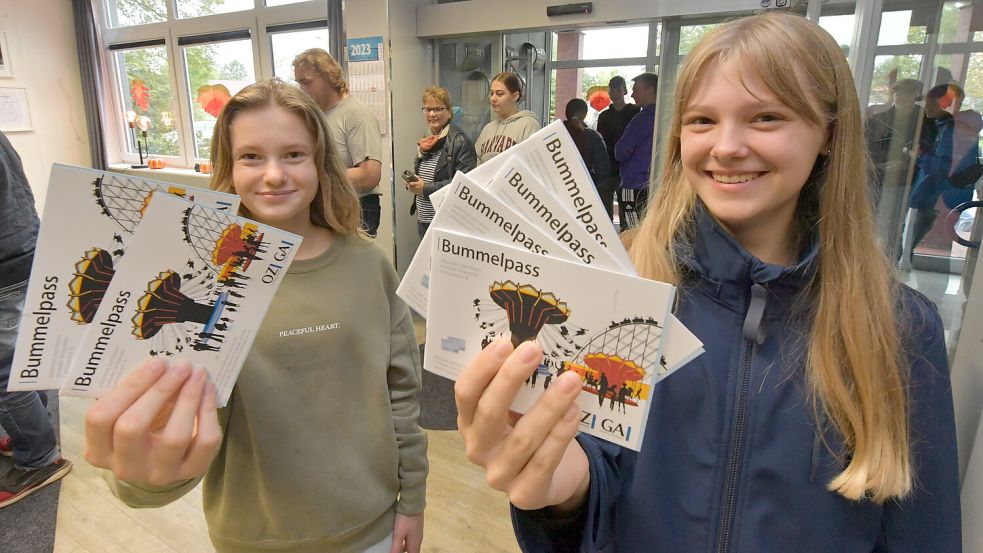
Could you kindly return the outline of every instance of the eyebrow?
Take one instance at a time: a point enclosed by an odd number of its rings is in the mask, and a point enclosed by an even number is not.
[[[746,105],[742,104],[742,108],[746,108],[751,111],[757,110],[782,109],[791,110],[791,108],[778,100],[776,99],[772,101],[766,101],[758,100],[747,103]],[[683,112],[694,111],[712,111],[721,107],[715,104],[690,104],[685,107]]]

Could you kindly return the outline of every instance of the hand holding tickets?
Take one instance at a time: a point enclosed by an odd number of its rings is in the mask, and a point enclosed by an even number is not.
[[[582,452],[566,452],[577,429],[631,449],[641,448],[652,386],[702,352],[702,344],[670,314],[675,288],[666,284],[638,278],[562,123],[555,122],[466,176],[459,174],[443,192],[437,214],[397,292],[409,305],[428,318],[424,369],[458,381],[459,423],[475,462],[488,468],[490,480],[507,493],[514,478],[537,480],[535,496],[519,499],[526,505],[551,504],[575,495],[586,476],[578,470],[549,481],[555,467],[586,466]],[[498,355],[486,350],[506,337],[517,353]],[[508,410],[527,414],[513,425]],[[541,471],[518,470],[532,461]]]
[[[169,363],[164,359],[156,358],[146,361],[87,410],[85,459],[95,466],[112,470],[118,479],[162,486],[203,475],[221,445],[222,435],[217,418],[214,385],[207,381],[205,369],[194,369],[185,361]]]

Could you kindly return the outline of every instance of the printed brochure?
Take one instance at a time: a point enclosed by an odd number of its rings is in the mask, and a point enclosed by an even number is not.
[[[652,386],[672,372],[663,355],[663,337],[675,290],[668,284],[615,273],[444,230],[434,229],[427,332],[424,366],[432,372],[455,380],[479,351],[497,336],[509,336],[514,344],[536,339],[544,351],[544,360],[521,390],[512,408],[525,413],[560,373],[573,369],[582,377],[582,390],[578,402],[582,412],[580,430],[637,451],[641,447]]]
[[[171,194],[183,196],[226,213],[236,214],[239,204],[239,196],[195,188],[185,188],[165,183],[114,173],[54,164],[52,170],[17,342],[8,389],[14,391],[59,389],[70,367],[78,346],[89,327],[123,257],[130,237],[138,226],[151,198]]]
[[[116,384],[148,356],[184,357],[196,367],[205,367],[215,385],[219,405],[224,407],[275,291],[284,276],[301,242],[301,237],[250,220],[170,196],[158,195],[150,204],[143,219],[129,243],[126,257],[122,260],[76,356],[73,368],[61,389],[65,394],[96,397]]]
[[[414,310],[426,319],[430,277],[432,230],[438,228],[481,237],[498,243],[514,245],[541,255],[552,255],[572,261],[576,258],[558,245],[555,241],[488,192],[475,184],[460,171],[447,187],[450,191],[422,240],[397,290],[397,294]]]

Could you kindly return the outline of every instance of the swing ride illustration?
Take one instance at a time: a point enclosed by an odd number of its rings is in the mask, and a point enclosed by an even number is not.
[[[161,268],[148,282],[136,303],[136,313],[130,318],[133,338],[150,344],[149,354],[171,356],[182,353],[187,348],[198,351],[218,351],[234,320],[239,298],[243,298],[250,277],[247,273],[252,262],[261,259],[268,245],[256,223],[243,222],[236,216],[195,205],[183,209],[179,222],[182,232],[182,241],[188,245],[190,254],[183,265]],[[114,275],[116,265],[124,253],[122,233],[116,233],[111,249],[92,247],[75,263],[73,277],[69,283],[69,307],[71,319],[80,325],[92,322]],[[144,183],[108,176],[93,180],[93,192],[102,212],[130,234],[136,229],[156,189]],[[182,190],[169,190],[180,195]]]
[[[123,235],[117,231],[113,236],[111,245],[107,247],[94,246],[84,252],[79,260],[75,262],[73,276],[68,283],[69,297],[67,305],[71,319],[79,325],[91,323],[115,273],[115,267],[124,252]],[[141,221],[144,212],[157,189],[146,182],[127,178],[121,175],[101,175],[91,182],[93,196],[102,214],[119,225],[126,234],[132,234]],[[183,197],[186,193],[182,188],[170,187],[167,192]]]
[[[583,391],[597,396],[599,405],[603,407],[605,399],[609,400],[609,409],[624,412],[649,398],[651,383],[668,373],[665,359],[659,352],[663,328],[661,323],[649,317],[631,317],[612,322],[593,335],[588,337],[590,330],[569,323],[572,309],[552,292],[544,291],[530,284],[519,284],[509,280],[493,282],[488,288],[490,300],[476,297],[472,302],[474,320],[485,333],[480,345],[483,349],[498,336],[509,332],[514,348],[526,341],[537,341],[543,350],[544,360],[526,382],[527,386],[548,388],[552,381],[564,372],[571,370],[580,374]]]
[[[187,260],[182,274],[171,268],[163,269],[151,280],[137,302],[137,312],[131,319],[133,336],[139,340],[148,340],[153,344],[149,354],[171,356],[187,347],[197,351],[219,351],[239,305],[234,301],[243,297],[242,289],[251,277],[246,274],[252,261],[261,259],[267,245],[257,225],[250,223],[241,224],[237,217],[191,205],[182,215],[183,241],[189,245],[195,257]]]

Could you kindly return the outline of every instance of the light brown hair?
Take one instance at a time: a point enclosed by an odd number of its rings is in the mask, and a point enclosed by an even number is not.
[[[683,173],[680,147],[681,117],[698,80],[720,62],[735,60],[754,71],[778,98],[806,120],[827,130],[829,154],[822,152],[798,199],[796,239],[819,233],[819,266],[808,291],[808,312],[813,318],[806,360],[806,377],[818,431],[822,432],[828,424],[844,438],[845,451],[836,452],[846,467],[827,486],[848,499],[870,498],[878,502],[907,495],[912,489],[912,463],[908,432],[907,368],[899,338],[901,317],[895,307],[900,293],[888,262],[876,242],[871,208],[867,194],[865,167],[866,159],[860,110],[852,76],[842,50],[824,30],[800,16],[772,13],[728,22],[707,35],[687,56],[676,83],[674,112],[666,141],[661,184],[651,200],[650,214],[631,237],[630,254],[642,277],[678,283],[682,272],[673,245],[688,238],[698,197]]]
[[[311,48],[297,55],[292,62],[293,68],[311,68],[318,74],[327,80],[330,86],[340,95],[348,94],[349,87],[342,70],[340,66],[334,58],[326,51],[320,48]]]
[[[501,82],[510,93],[519,93],[518,101],[522,99],[523,93],[521,80],[518,76],[510,72],[502,72],[492,77],[492,82]]]
[[[310,212],[311,223],[335,233],[360,235],[360,209],[357,197],[336,159],[336,154],[321,110],[308,95],[298,88],[275,78],[249,85],[234,95],[219,115],[214,128],[211,146],[211,161],[214,169],[209,187],[214,190],[235,193],[232,179],[233,149],[231,138],[231,127],[237,115],[242,112],[275,106],[300,117],[314,142],[313,147],[314,161],[318,176],[319,188],[312,202]],[[238,212],[243,216],[252,217],[251,213],[243,204]]]
[[[445,88],[437,86],[433,86],[426,89],[423,94],[422,99],[425,104],[429,100],[433,100],[440,103],[449,110],[452,109],[451,97],[449,91]]]

